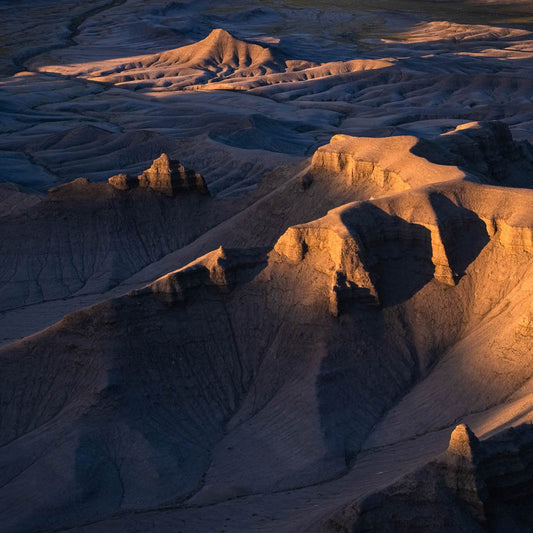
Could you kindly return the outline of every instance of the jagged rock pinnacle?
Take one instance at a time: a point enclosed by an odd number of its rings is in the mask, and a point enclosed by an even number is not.
[[[476,436],[466,424],[459,424],[454,430],[451,435],[449,445],[447,451],[455,455],[461,456],[471,460],[474,458],[479,447],[479,441]]]
[[[151,167],[143,172],[138,178],[130,177],[124,174],[120,174],[109,179],[109,184],[120,190],[128,190],[137,186],[149,188],[168,196],[174,196],[180,192],[191,191],[197,191],[205,194],[209,192],[204,178],[193,170],[185,168],[179,161],[170,159],[165,152],[159,158],[155,159]]]

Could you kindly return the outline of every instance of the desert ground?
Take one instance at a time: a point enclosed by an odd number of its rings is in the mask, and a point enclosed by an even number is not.
[[[0,0],[0,531],[5,532],[368,532],[533,532],[533,1],[341,0],[194,1],[144,0]]]

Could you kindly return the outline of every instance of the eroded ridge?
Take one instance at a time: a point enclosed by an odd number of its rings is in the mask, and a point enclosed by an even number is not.
[[[144,288],[134,292],[133,295],[139,295],[151,293],[159,296],[169,303],[185,302],[189,293],[199,287],[214,287],[224,292],[229,292],[236,284],[243,270],[252,269],[266,260],[265,251],[261,249],[226,249],[222,247],[212,251],[182,268],[166,275]]]
[[[505,249],[507,254],[524,254],[529,258],[533,252],[533,223],[528,205],[531,200],[531,190],[518,190],[509,192],[515,207],[503,206],[493,212],[483,207],[483,198],[488,205],[497,203],[498,190],[469,182],[463,182],[431,187],[388,198],[344,206],[332,211],[324,218],[317,221],[289,228],[276,244],[275,250],[290,262],[297,263],[307,260],[308,267],[328,274],[330,279],[329,292],[330,309],[333,314],[339,314],[343,303],[353,300],[372,305],[397,301],[394,285],[387,277],[396,275],[386,265],[395,261],[399,269],[407,268],[410,273],[410,278],[424,284],[432,278],[447,285],[455,286],[484,247],[490,242]],[[417,290],[416,281],[411,290]]]
[[[530,144],[513,140],[509,127],[501,122],[494,121],[481,123],[477,122],[463,124],[449,132],[430,139],[424,139],[412,136],[401,136],[377,138],[357,137],[339,134],[332,137],[329,143],[321,147],[314,153],[309,171],[303,179],[304,186],[309,187],[315,179],[328,180],[343,183],[355,189],[366,188],[373,197],[397,193],[435,183],[464,179],[477,182],[525,187],[531,187],[531,177],[533,173],[533,151]]]

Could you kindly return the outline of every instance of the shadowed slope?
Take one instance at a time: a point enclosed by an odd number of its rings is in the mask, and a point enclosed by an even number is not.
[[[210,208],[211,198],[192,190],[186,197],[166,198],[161,194],[142,188],[127,192],[119,191],[107,184],[93,184],[81,178],[49,192],[47,197],[31,204],[15,216],[1,218],[3,227],[1,281],[2,310],[38,302],[66,297],[78,292],[91,293],[105,291],[164,255],[186,244],[229,215],[223,208],[214,213]],[[193,225],[190,221],[192,216],[204,213]]]
[[[323,524],[320,530],[325,533],[349,530],[355,532],[392,532],[396,533],[425,531],[446,532],[480,532],[488,531],[502,533],[509,531],[526,532],[531,530],[533,519],[530,503],[533,492],[533,427],[529,424],[517,427],[480,442],[468,427],[460,424],[452,433],[448,449],[436,459],[384,489],[343,510]]]
[[[346,473],[378,420],[418,383],[423,385],[430,368],[469,334],[475,336],[487,313],[516,289],[531,266],[531,191],[489,187],[467,182],[456,182],[341,208],[316,223],[290,228],[264,262],[260,253],[219,250],[133,294],[75,313],[42,333],[1,350],[4,380],[2,461],[6,464],[3,493],[13,511],[3,519],[15,531],[36,527],[57,527],[102,518],[116,511],[179,503],[192,493],[195,506],[264,491],[284,490],[315,483]],[[506,401],[532,373],[527,335],[509,351],[493,350],[494,336],[477,336],[478,344],[466,353],[473,375],[462,375],[463,391],[478,411]],[[486,226],[486,237],[478,242],[477,254],[462,263],[466,269],[461,279],[445,276],[455,244],[440,233],[449,225],[470,226],[473,209]],[[413,257],[435,275],[398,299],[388,278],[388,262]],[[341,278],[357,285],[366,281],[379,302],[390,304],[381,310],[354,291],[334,291]],[[46,476],[48,492],[32,496],[34,515],[22,510],[30,485]],[[448,401],[440,421],[467,415],[461,402],[449,401],[459,393],[447,390]],[[517,324],[529,301],[517,298],[512,320]],[[499,372],[503,360],[509,371],[506,381],[487,385]],[[482,399],[474,376],[482,363],[485,387]],[[498,338],[503,344],[515,332],[498,330]],[[338,294],[341,308],[331,309],[331,292]],[[50,478],[50,464],[63,474]],[[403,267],[416,270],[417,261],[407,261]],[[42,375],[43,365],[52,370]]]

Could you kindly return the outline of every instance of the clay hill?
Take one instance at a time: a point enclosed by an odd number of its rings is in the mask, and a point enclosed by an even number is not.
[[[180,86],[217,81],[222,78],[235,77],[253,77],[280,71],[285,69],[285,62],[282,56],[274,53],[268,47],[239,40],[223,29],[215,29],[204,39],[189,45],[155,54],[135,57],[126,62],[114,59],[107,64],[112,68],[102,68],[102,63],[85,65],[85,74],[88,78],[116,84],[121,84],[141,80],[153,80],[164,77],[167,86],[176,82]],[[70,67],[69,73],[75,72],[75,67]]]
[[[8,531],[395,531],[529,531],[532,523],[530,502],[533,491],[531,412],[533,405],[533,224],[532,155],[528,143],[515,141],[505,124],[473,122],[428,139],[406,136],[377,138],[336,135],[304,164],[269,174],[253,194],[229,201],[203,194],[210,181],[163,155],[139,177],[113,177],[108,185],[76,180],[35,203],[9,192],[21,214],[4,217],[11,233],[26,227],[23,252],[3,236],[3,294],[12,302],[28,301],[54,315],[54,298],[66,298],[74,311],[51,324],[0,349],[1,522]],[[80,309],[80,294],[100,282],[99,302]],[[32,317],[29,304],[27,314],[7,310],[3,321]],[[57,275],[71,270],[72,279]],[[30,272],[36,263],[42,275]]]
[[[264,86],[298,82],[336,76],[389,67],[396,62],[392,59],[358,59],[320,63],[290,58],[286,53],[276,47],[237,39],[227,31],[219,28],[211,31],[207,37],[192,44],[155,54],[68,65],[47,65],[38,66],[39,71],[79,77],[99,82],[137,90],[165,91],[226,89],[233,90],[248,90]]]

